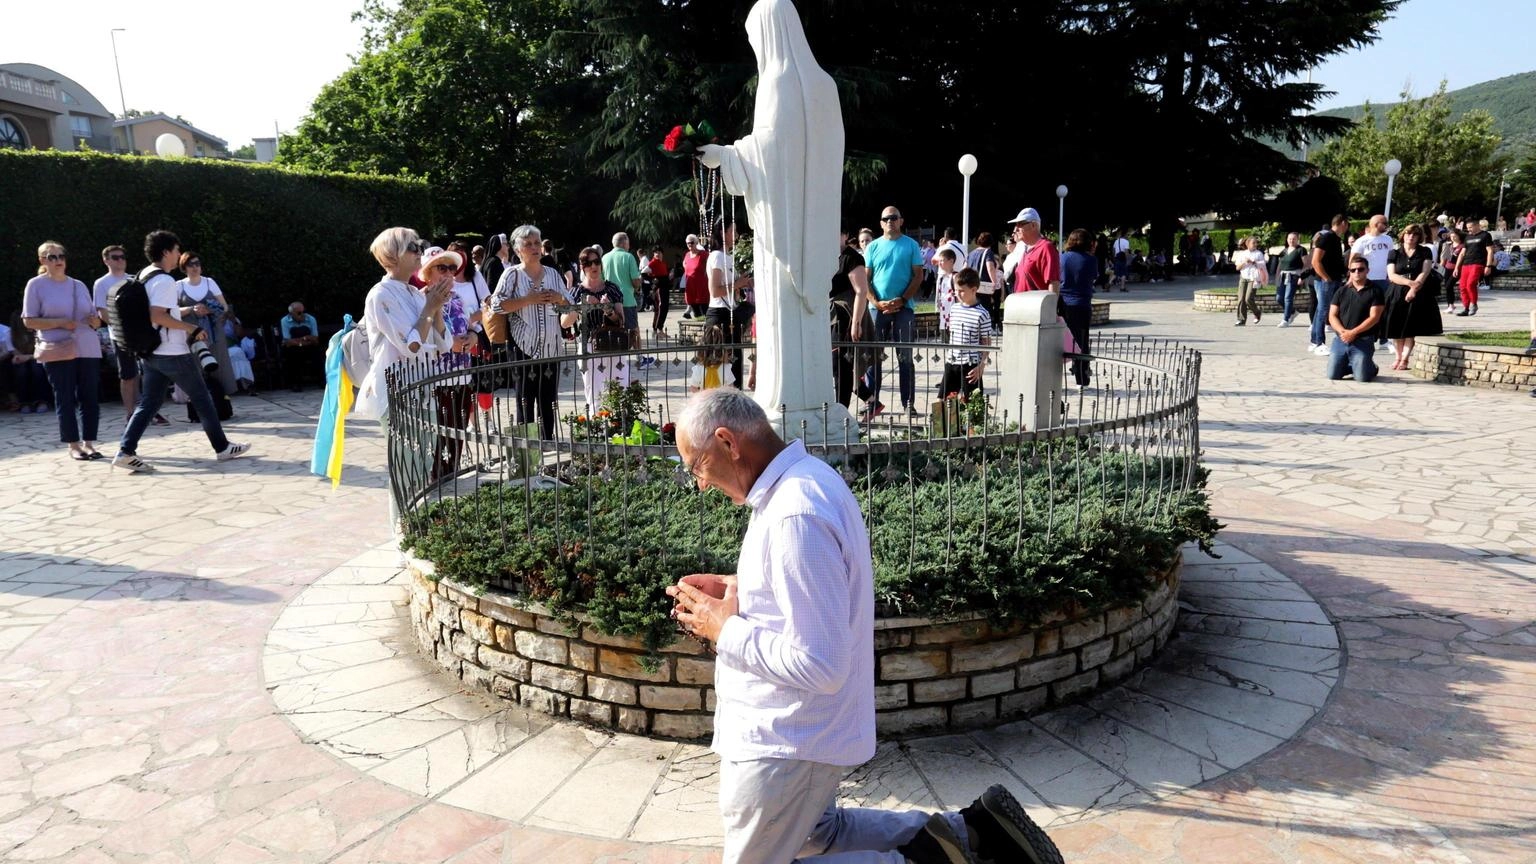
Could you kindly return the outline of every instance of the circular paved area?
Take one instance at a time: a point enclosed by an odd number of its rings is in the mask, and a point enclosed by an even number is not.
[[[580,728],[468,691],[416,651],[406,613],[408,579],[393,567],[388,549],[365,554],[306,588],[277,618],[267,642],[263,671],[274,702],[303,736],[352,766],[417,795],[527,825],[643,842],[711,844],[720,842],[715,756],[705,747]],[[891,808],[954,809],[968,804],[995,782],[1007,783],[1038,822],[1048,828],[1165,797],[1213,779],[1274,749],[1301,731],[1326,701],[1338,678],[1341,656],[1335,629],[1317,603],[1290,579],[1230,546],[1220,546],[1218,560],[1187,548],[1181,595],[1183,633],[1155,665],[1089,702],[984,731],[883,743],[872,761],[848,773],[841,795],[850,804]]]
[[[384,543],[380,444],[370,429],[349,441],[349,482],[336,492],[306,472],[315,395],[237,400],[236,436],[256,443],[255,458],[214,464],[199,433],[184,424],[151,432],[141,451],[166,469],[155,477],[109,476],[104,465],[67,462],[46,418],[0,415],[0,453],[10,494],[0,512],[0,859],[61,862],[370,861],[712,862],[719,854],[707,844],[652,843],[547,827],[592,810],[591,802],[495,817],[409,791],[368,748],[341,758],[306,740],[277,706],[283,673],[269,649],[305,653],[301,628],[273,626],[306,605],[348,607],[344,614],[377,645],[398,612],[368,595],[393,577],[390,554],[348,563]],[[991,747],[963,771],[1009,770],[1038,791],[1069,861],[1536,862],[1536,504],[1530,397],[1426,384],[1389,371],[1374,385],[1324,381],[1301,328],[1243,327],[1189,311],[1189,281],[1111,296],[1121,331],[1181,339],[1205,351],[1202,437],[1224,540],[1257,561],[1214,564],[1283,573],[1318,601],[1341,637],[1342,673],[1320,712],[1291,739],[1204,783],[1185,772],[1182,792],[1137,780],[1161,795],[1073,806],[1044,763]],[[964,797],[961,782],[881,787],[888,773],[876,764],[853,778],[879,800]],[[1536,297],[1494,293],[1465,327],[1519,330]],[[1045,719],[1012,740],[1050,740],[1132,779],[1152,777],[1084,739],[1067,748]],[[1250,638],[1212,606],[1185,616],[1175,650],[1207,637]],[[948,764],[996,731],[909,744],[907,764]],[[473,702],[436,700],[423,726],[451,722],[475,730]],[[611,763],[617,773],[632,755],[610,744],[564,774],[568,782]],[[560,729],[508,724],[488,734],[540,738]],[[1244,688],[1208,681],[1188,668],[1160,673],[1240,695]],[[1180,737],[1143,714],[1119,728]],[[1081,710],[1102,718],[1138,705],[1101,700]],[[1212,701],[1200,713],[1254,729],[1259,718],[1224,716]],[[678,807],[708,806],[693,785],[677,790]],[[310,604],[316,584],[357,599]],[[1206,761],[1227,767],[1214,740]],[[1266,654],[1260,665],[1292,669]]]

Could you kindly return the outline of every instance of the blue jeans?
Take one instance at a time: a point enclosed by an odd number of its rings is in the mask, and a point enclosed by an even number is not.
[[[121,454],[136,455],[137,444],[145,430],[164,402],[168,386],[173,383],[181,387],[189,396],[209,441],[216,453],[226,449],[229,443],[223,432],[214,402],[205,384],[201,370],[190,354],[164,356],[155,354],[142,359],[142,383],[138,403],[124,430],[119,447]]]
[[[1314,281],[1314,309],[1312,313],[1310,341],[1314,345],[1326,345],[1326,333],[1332,296],[1339,282],[1319,279]]]
[[[55,400],[55,410],[58,421],[60,440],[65,443],[97,440],[99,425],[100,358],[78,358],[41,364],[53,389]]]
[[[1291,321],[1295,314],[1294,299],[1300,279],[1300,273],[1281,272],[1278,277],[1277,288],[1277,299],[1282,306],[1283,318],[1287,322]]]
[[[1378,368],[1373,359],[1374,352],[1373,337],[1369,334],[1360,334],[1350,343],[1346,343],[1341,339],[1335,338],[1331,345],[1327,371],[1328,380],[1339,380],[1351,374],[1357,382],[1369,382],[1377,378]]]
[[[893,313],[875,312],[876,341],[908,343],[912,342],[915,322],[915,310],[908,305]],[[912,406],[915,396],[915,379],[912,348],[897,348],[899,393],[903,407]],[[877,359],[871,377],[871,402],[878,403],[882,377],[882,361]]]

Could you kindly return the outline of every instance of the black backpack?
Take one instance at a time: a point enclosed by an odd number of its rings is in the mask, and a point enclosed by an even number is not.
[[[149,356],[161,343],[160,331],[151,321],[145,280],[164,273],[161,269],[151,267],[111,288],[108,293],[107,302],[114,343],[117,349],[138,357]]]

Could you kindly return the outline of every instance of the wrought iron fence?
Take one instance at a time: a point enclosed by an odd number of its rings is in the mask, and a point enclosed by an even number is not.
[[[864,507],[882,602],[888,611],[939,612],[1001,604],[1006,614],[1026,614],[1033,602],[1061,602],[1053,583],[1088,603],[1106,602],[1133,589],[1114,572],[1146,572],[1134,556],[1166,557],[1187,539],[1206,539],[1213,530],[1204,502],[1198,431],[1199,352],[1171,341],[1096,334],[1091,353],[1065,356],[1053,399],[1060,419],[1031,429],[1041,405],[1000,404],[1005,375],[1022,373],[987,362],[974,395],[944,393],[947,352],[977,348],[929,343],[837,343],[832,348],[848,360],[849,389],[887,404],[884,413],[837,421],[828,407],[818,428],[780,429],[785,436],[809,439],[808,450],[837,467]],[[701,495],[677,454],[671,424],[689,395],[689,377],[707,358],[694,346],[670,345],[639,352],[568,353],[546,360],[501,360],[466,371],[433,364],[397,370],[391,377],[388,420],[389,481],[410,542],[430,542],[440,570],[493,588],[575,606],[626,592],[654,595],[677,574],[732,566],[748,512],[711,493]],[[626,623],[620,609],[612,626],[633,631],[664,625],[651,617]],[[553,396],[553,406],[519,403],[513,389]],[[751,375],[752,345],[727,346]],[[979,349],[995,358],[997,345]]]

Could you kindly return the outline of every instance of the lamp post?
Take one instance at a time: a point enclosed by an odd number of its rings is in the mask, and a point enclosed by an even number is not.
[[[971,177],[977,169],[977,161],[975,156],[971,154],[965,154],[959,159],[958,169],[963,176],[962,231],[962,242],[966,249],[970,248],[969,214],[970,188]]]
[[[1064,249],[1065,239],[1064,206],[1064,200],[1068,193],[1068,187],[1064,185],[1059,185],[1055,190],[1059,200],[1058,217],[1059,243]]]
[[[1498,230],[1499,223],[1502,218],[1502,204],[1505,191],[1509,185],[1506,181],[1506,175],[1519,173],[1519,169],[1510,170],[1506,168],[1501,170],[1501,175],[1499,193],[1494,222],[1494,229]]]
[[[126,28],[112,28],[109,33],[112,42],[114,59],[114,67],[116,71],[117,81],[119,87],[121,111],[121,119],[127,121],[126,106],[115,39],[116,32],[126,32]],[[125,139],[131,136],[131,127],[123,126]],[[125,149],[132,150],[131,145]]]
[[[1387,161],[1383,167],[1387,177],[1387,187],[1384,215],[1390,224],[1392,197],[1395,179],[1402,169],[1402,164],[1399,160],[1394,158]]]

